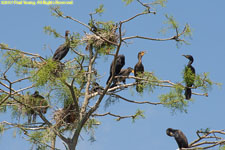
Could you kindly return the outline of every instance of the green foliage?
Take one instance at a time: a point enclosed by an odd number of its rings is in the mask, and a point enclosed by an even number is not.
[[[204,73],[200,75],[196,75],[194,86],[195,84],[195,87],[199,87],[202,91],[207,92],[211,89],[213,84],[214,84],[213,81],[210,80],[208,76],[209,76],[209,73]],[[215,84],[220,85],[219,83],[215,83]]]
[[[61,104],[62,102],[63,107],[66,108],[71,104],[73,103],[73,99],[69,89],[68,88],[68,87],[63,84],[59,85],[59,88],[56,89],[55,94],[57,98],[57,99]],[[77,90],[75,89],[77,88],[74,88],[75,94],[78,98],[79,94]]]
[[[184,82],[185,82],[187,86],[189,86],[194,83],[195,79],[195,75],[192,71],[190,67],[186,66],[184,72],[183,79],[184,77]]]
[[[147,83],[143,85],[147,85],[146,86],[149,91],[149,92],[153,92],[153,91],[159,83],[159,81],[157,77],[155,76],[153,72],[144,72],[144,78],[148,79],[147,80]]]
[[[59,17],[60,17],[64,14],[63,13],[60,9],[60,6],[50,6],[50,11],[52,16]]]
[[[132,0],[121,0],[127,4],[125,5],[128,5],[134,1]]]
[[[202,128],[196,132],[200,132],[204,134],[208,134],[210,132],[210,128],[202,129]]]
[[[70,47],[73,48],[75,48],[81,44],[81,37],[79,33],[73,33],[72,36],[70,43]]]
[[[8,48],[8,45],[4,43],[0,43],[0,49],[4,49]]]
[[[137,118],[138,120],[140,117],[144,119],[145,118],[144,113],[144,111],[143,111],[139,109],[138,109],[135,114],[132,118],[132,122],[135,122]]]
[[[4,133],[5,129],[5,125],[4,124],[0,124],[0,134],[2,135]]]
[[[36,146],[36,149],[43,150],[47,150],[48,146],[47,148],[47,144],[51,141],[54,136],[54,132],[52,131],[50,130],[52,129],[49,129],[41,131],[36,131],[32,132],[29,134],[29,138],[28,140]]]
[[[44,28],[43,28],[45,33],[49,35],[53,34],[55,38],[62,37],[59,33],[56,32],[56,30],[51,28],[51,26],[44,26]]]
[[[221,150],[225,150],[225,146],[222,146],[218,149]]]
[[[6,67],[10,66],[12,64],[17,62],[22,56],[19,51],[20,50],[16,51],[6,51],[5,54],[4,52],[2,57],[4,58],[4,63]]]
[[[85,131],[89,134],[90,134],[90,136],[89,141],[94,142],[95,140],[95,135],[94,137],[95,133],[95,130],[98,126],[99,125],[102,123],[97,120],[93,118],[92,118],[88,120],[84,126]]]
[[[102,123],[97,120],[93,118],[92,118],[90,119],[89,119],[85,125],[87,126],[85,126],[87,130],[90,130],[98,127],[95,125],[99,125]]]
[[[188,36],[191,37],[192,35],[192,30],[189,24],[186,24],[185,26],[186,30],[185,31],[184,36]]]
[[[52,60],[53,59],[48,59],[45,64],[42,64],[38,70],[34,70],[31,72],[32,76],[31,80],[37,87],[39,86],[43,86],[49,82],[54,82],[56,80],[55,76],[56,78],[59,74],[61,70],[59,65],[60,65],[59,63]]]
[[[6,112],[7,108],[5,104],[4,106],[4,102],[1,106],[0,104],[0,112]],[[1,94],[0,97],[0,101],[1,101],[8,95],[6,94]]]
[[[165,14],[165,16],[167,19],[168,20],[164,23],[169,25],[169,28],[178,29],[179,25],[177,21],[175,20],[173,16],[169,16],[168,14]]]
[[[95,13],[99,14],[100,15],[105,11],[103,7],[105,6],[102,4],[97,8],[95,9]]]
[[[114,96],[110,96],[106,99],[104,107],[105,110],[109,107],[117,102],[119,102],[119,98]]]
[[[163,7],[167,6],[164,4],[168,1],[166,0],[156,0],[155,3],[158,3]]]
[[[14,69],[15,73],[19,76],[22,76],[28,74],[31,69],[33,68],[37,68],[38,64],[35,60],[36,59],[32,59],[32,57],[27,56],[20,51],[18,50],[14,50],[16,51],[6,51],[3,55],[4,59],[4,63],[6,67],[8,67],[12,65],[13,64],[15,71]]]
[[[163,94],[159,96],[160,102],[163,103],[164,107],[166,107],[172,110],[172,113],[175,113],[176,110],[180,110],[178,111],[187,113],[186,107],[188,106],[188,101],[184,100],[184,97],[182,93],[183,91],[183,86],[179,84],[178,84],[173,87],[175,88],[172,88],[168,94]]]
[[[149,4],[154,5],[160,5],[161,7],[165,7],[167,5],[164,3],[167,3],[167,0],[156,0],[153,2]]]

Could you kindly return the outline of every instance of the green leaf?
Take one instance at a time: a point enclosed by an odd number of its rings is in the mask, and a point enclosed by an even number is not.
[[[183,91],[183,86],[179,84],[178,84],[174,86],[175,87],[171,89],[169,93],[160,95],[159,98],[161,103],[163,103],[164,107],[166,107],[172,110],[172,113],[175,113],[178,109],[180,112],[184,112],[187,113],[187,111],[186,107],[188,107],[188,103],[190,100],[188,101],[184,100]]]
[[[145,118],[144,113],[144,111],[143,111],[139,109],[138,109],[135,114],[133,118],[132,117],[132,122],[135,122],[135,120],[140,118],[140,117],[144,119]]]
[[[3,49],[8,48],[8,45],[3,43],[0,43],[0,48]]]
[[[156,0],[155,3],[158,3],[163,7],[167,6],[164,4],[168,1],[166,0]],[[154,3],[154,2],[153,1],[153,3]]]
[[[0,124],[0,134],[2,135],[4,133],[5,129],[5,125],[4,124]]]
[[[125,5],[128,5],[134,1],[132,0],[121,0],[127,4]]]
[[[184,36],[188,36],[191,37],[192,35],[192,30],[189,24],[186,24],[185,26],[186,30],[185,31]]]
[[[51,28],[51,26],[44,26],[44,32],[49,35],[53,34],[55,38],[61,37],[61,35],[60,34],[56,32],[56,30]]]
[[[178,21],[177,23],[173,16],[169,16],[168,14],[165,14],[165,16],[167,19],[167,21],[165,23],[171,26],[170,27],[170,28],[177,29],[178,29],[179,25],[178,26]]]
[[[105,11],[103,7],[105,6],[102,4],[97,8],[96,7],[95,12],[99,14],[100,15]]]

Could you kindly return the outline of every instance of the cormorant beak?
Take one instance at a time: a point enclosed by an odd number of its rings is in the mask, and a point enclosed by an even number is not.
[[[170,134],[168,135],[173,136],[173,133],[171,132],[168,133]]]
[[[142,51],[141,53],[142,57],[146,52],[147,54],[147,51]]]
[[[132,73],[134,73],[134,70],[132,70]]]
[[[187,56],[185,55],[181,55],[185,57]]]

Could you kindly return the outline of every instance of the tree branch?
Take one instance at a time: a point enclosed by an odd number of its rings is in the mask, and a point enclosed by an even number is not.
[[[122,116],[120,115],[113,114],[109,112],[102,114],[96,114],[90,115],[94,117],[96,116],[100,117],[109,115],[117,118],[118,121],[122,119],[129,118],[135,118],[135,115]]]
[[[127,99],[119,95],[115,94],[110,94],[125,101],[132,103],[141,104],[146,104],[157,105],[164,104],[160,102],[157,103],[155,102],[143,101],[136,101]]]

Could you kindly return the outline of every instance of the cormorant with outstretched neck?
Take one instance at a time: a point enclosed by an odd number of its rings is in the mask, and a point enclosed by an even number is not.
[[[135,65],[134,70],[134,76],[137,77],[141,77],[141,74],[145,73],[144,72],[144,67],[142,63],[142,58],[145,53],[147,52],[144,51],[142,51],[138,53],[138,63]],[[141,81],[137,79],[136,80],[137,83],[136,87],[136,91],[139,92],[143,92],[143,89],[142,84],[138,83]]]
[[[192,64],[194,60],[192,56],[190,55],[182,55],[185,57],[188,59],[189,59],[188,65],[185,67],[184,76],[184,80],[186,84],[185,90],[185,94],[184,94],[186,99],[188,100],[191,99],[191,95],[192,93],[191,88],[188,87],[192,87],[194,85],[195,77],[195,69],[192,65]]]
[[[63,59],[67,54],[69,50],[70,46],[70,41],[68,37],[68,36],[70,32],[67,30],[66,29],[65,36],[65,43],[59,46],[57,50],[55,52],[53,56],[53,60],[55,61],[59,61]]]
[[[170,136],[174,137],[177,143],[179,148],[181,149],[182,148],[186,148],[190,147],[188,145],[188,141],[186,137],[182,131],[180,130],[169,128],[166,130],[166,134],[169,136]]]
[[[120,72],[122,68],[125,64],[125,56],[123,55],[118,55],[116,59],[114,70],[115,72],[114,71],[114,76],[117,76]],[[112,69],[113,63],[112,61],[110,68],[110,76],[109,76],[107,81],[106,83],[107,85],[109,81],[112,76],[112,71],[113,73]],[[113,82],[116,82],[114,80],[113,78]]]

